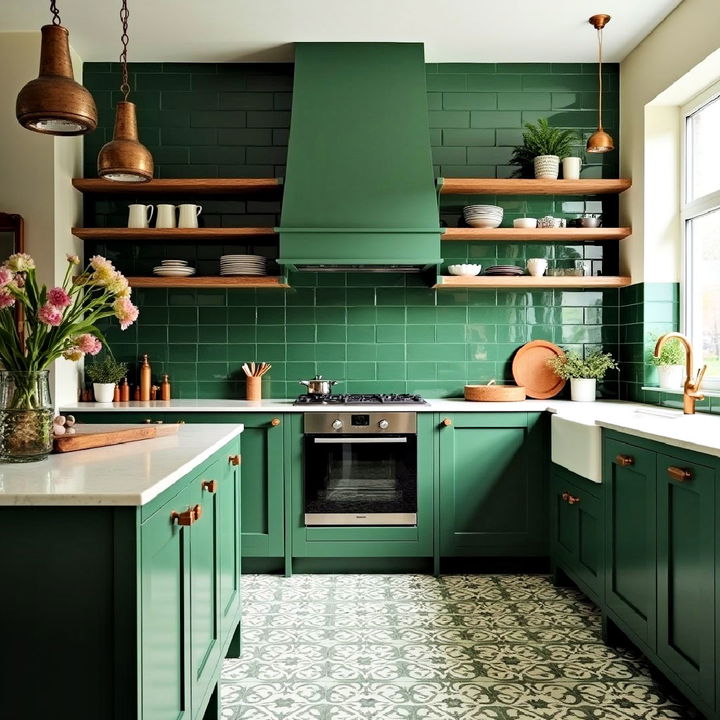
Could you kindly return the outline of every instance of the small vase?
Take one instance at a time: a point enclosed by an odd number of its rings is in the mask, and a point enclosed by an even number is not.
[[[0,461],[9,462],[30,462],[44,460],[52,449],[53,436],[52,431],[53,408],[51,400],[49,384],[49,371],[0,371]]]
[[[681,388],[684,383],[685,368],[681,365],[662,365],[657,367],[658,379],[660,388],[676,390]]]
[[[571,179],[575,180],[580,178],[580,174],[582,162],[581,158],[577,157],[567,157],[562,160],[563,176],[564,179]]]
[[[116,385],[115,383],[93,383],[93,389],[95,401],[99,403],[112,403],[113,401],[114,393]]]
[[[579,402],[591,402],[596,400],[596,379],[578,378],[571,378],[571,400]]]
[[[559,173],[560,161],[559,156],[553,155],[543,155],[534,157],[534,170],[536,179],[557,179]]]

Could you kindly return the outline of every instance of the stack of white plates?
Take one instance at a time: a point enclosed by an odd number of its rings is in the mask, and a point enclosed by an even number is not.
[[[484,274],[492,276],[518,276],[524,274],[523,268],[515,265],[495,265],[487,268]]]
[[[154,267],[153,271],[155,275],[169,277],[188,277],[194,275],[196,271],[194,267],[189,266],[187,261],[183,260],[177,260],[169,259],[167,260],[162,260],[161,265]]]
[[[267,260],[264,256],[254,255],[241,255],[223,255],[220,259],[220,272],[221,276],[232,275],[267,275]]]
[[[466,223],[471,227],[484,228],[495,228],[500,226],[503,218],[503,208],[491,205],[470,205],[463,208],[463,215]]]

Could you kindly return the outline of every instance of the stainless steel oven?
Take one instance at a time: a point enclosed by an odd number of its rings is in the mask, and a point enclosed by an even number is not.
[[[312,526],[383,525],[389,526],[415,525],[417,520],[417,453],[416,414],[412,412],[316,412],[304,414],[305,443],[304,450],[305,525]]]

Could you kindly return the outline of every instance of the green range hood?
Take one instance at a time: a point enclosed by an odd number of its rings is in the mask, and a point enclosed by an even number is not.
[[[438,206],[434,183],[430,143],[423,44],[413,43],[298,43],[296,53],[291,127],[280,228],[280,264],[290,269],[320,271],[417,271],[441,262]]]

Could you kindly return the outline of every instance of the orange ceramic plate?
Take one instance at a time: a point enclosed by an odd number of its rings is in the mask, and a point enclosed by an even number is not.
[[[513,360],[512,367],[513,377],[518,386],[525,386],[527,396],[537,399],[545,399],[553,397],[559,393],[567,382],[559,377],[546,365],[549,358],[565,356],[564,351],[556,345],[544,340],[535,340],[526,344],[518,350]]]

